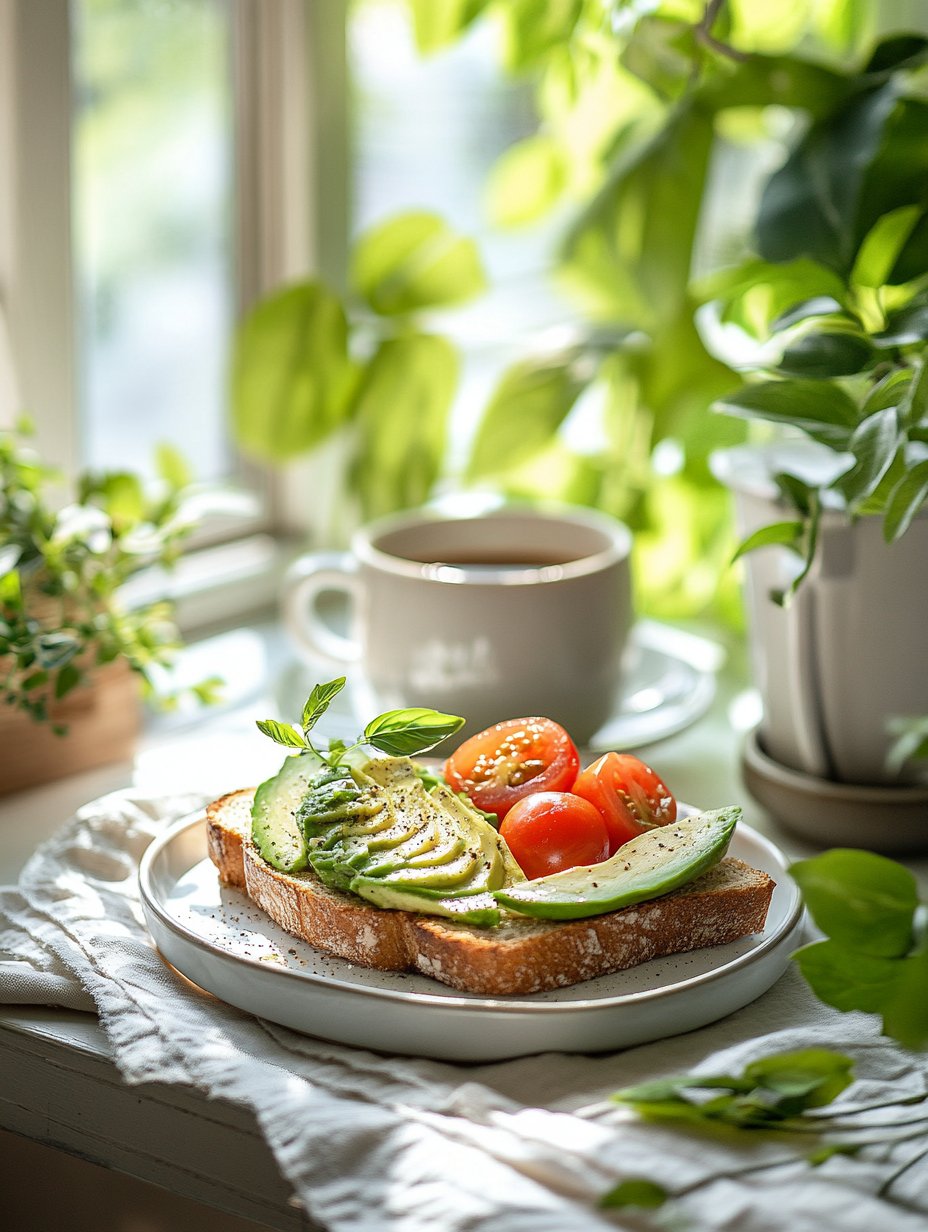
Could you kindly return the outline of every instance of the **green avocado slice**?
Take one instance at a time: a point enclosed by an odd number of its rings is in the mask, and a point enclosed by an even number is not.
[[[498,903],[522,914],[547,919],[577,919],[602,914],[665,894],[688,882],[717,864],[725,855],[742,810],[736,805],[683,818],[672,824],[649,830],[622,846],[614,856],[598,864],[579,867],[496,890],[493,895]]]
[[[306,868],[308,861],[308,846],[298,814],[303,799],[316,779],[328,769],[320,758],[310,752],[287,756],[278,774],[258,786],[252,806],[252,839],[261,856],[276,869],[286,872],[295,872]]]

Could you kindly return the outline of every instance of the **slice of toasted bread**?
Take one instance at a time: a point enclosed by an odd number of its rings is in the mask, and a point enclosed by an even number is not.
[[[490,996],[526,994],[570,985],[671,954],[722,944],[762,931],[775,883],[767,874],[731,857],[690,883],[665,896],[606,914],[572,922],[548,922],[509,915],[498,928],[483,929],[433,916],[372,907],[354,895],[327,888],[312,871],[286,875],[272,868],[259,854],[250,839],[252,791],[238,791],[216,801],[207,807],[208,850],[223,882],[240,888],[282,928],[322,949],[358,964],[382,970],[416,970],[460,990]]]

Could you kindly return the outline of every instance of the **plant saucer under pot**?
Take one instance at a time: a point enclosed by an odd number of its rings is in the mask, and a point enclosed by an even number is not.
[[[925,791],[924,835],[918,843],[906,825],[898,838],[909,849],[928,846],[928,785],[922,780],[928,768],[913,761],[898,773],[889,768],[893,721],[928,716],[928,645],[925,634],[928,605],[928,513],[923,510],[898,542],[885,543],[881,518],[864,516],[852,521],[838,506],[823,510],[817,550],[810,571],[788,606],[778,606],[770,593],[787,589],[802,563],[790,548],[777,544],[755,550],[745,557],[745,592],[753,673],[763,701],[763,718],[758,732],[759,774],[773,764],[804,777],[808,782],[883,789],[893,799],[893,789]],[[714,456],[713,471],[734,493],[737,528],[742,539],[765,526],[796,516],[780,499],[773,475],[786,470],[815,485],[828,483],[842,463],[833,452],[805,439],[759,446],[739,446]],[[843,838],[825,837],[801,821],[793,805],[789,817],[781,794],[773,815],[811,837],[863,846],[887,846],[886,819],[865,808]]]

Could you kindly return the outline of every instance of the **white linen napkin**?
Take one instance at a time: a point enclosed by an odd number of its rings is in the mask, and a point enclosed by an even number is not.
[[[882,1130],[886,1145],[856,1158],[836,1156],[814,1169],[805,1161],[810,1144],[733,1134],[707,1134],[643,1122],[603,1102],[617,1087],[682,1071],[737,1072],[748,1061],[777,1050],[828,1046],[853,1056],[858,1080],[839,1100],[847,1111],[928,1095],[925,1060],[881,1038],[872,1019],[821,1007],[792,969],[765,996],[735,1015],[701,1030],[612,1055],[580,1056],[549,1054],[476,1067],[381,1055],[309,1038],[241,1012],[193,989],[161,961],[143,924],[135,874],[141,853],[157,831],[198,804],[191,796],[159,799],[123,792],[87,805],[32,857],[17,888],[0,892],[0,1000],[97,1008],[125,1081],[174,1083],[250,1106],[279,1165],[314,1219],[335,1232],[473,1232],[491,1225],[495,1232],[577,1232],[655,1227],[655,1216],[639,1211],[605,1212],[597,1206],[601,1194],[623,1177],[646,1176],[672,1190],[689,1190],[674,1206],[686,1228],[746,1232],[871,1232],[875,1226],[923,1232],[928,1205],[928,1133],[892,1147],[891,1139],[902,1131]],[[908,1124],[927,1114],[917,1106],[863,1115]],[[897,1172],[887,1195],[879,1192]]]

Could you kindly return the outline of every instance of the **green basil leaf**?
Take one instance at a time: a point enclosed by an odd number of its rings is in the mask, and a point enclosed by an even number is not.
[[[613,1209],[624,1208],[657,1209],[667,1201],[669,1194],[664,1187],[646,1178],[636,1177],[629,1177],[620,1182],[602,1196],[599,1202],[600,1208]]]
[[[837,848],[812,858],[792,864],[789,871],[799,886],[805,903],[818,927],[833,940],[863,954],[878,957],[897,957],[906,953],[912,943],[913,918],[918,902],[916,880],[910,871],[894,861],[871,852]]]
[[[364,729],[363,740],[380,751],[393,756],[410,756],[428,751],[458,731],[464,725],[465,719],[426,708],[406,708],[386,712],[372,720]]]
[[[899,974],[900,960],[892,957],[875,957],[852,950],[834,941],[826,940],[809,944],[796,951],[794,957],[805,979],[818,999],[843,1012],[857,1010],[870,1013],[880,1013],[893,992]]]
[[[857,420],[857,409],[853,400],[844,390],[833,384],[809,380],[781,380],[747,385],[715,402],[712,410],[750,419],[758,418],[796,427],[834,447],[845,447]]]
[[[371,228],[360,237],[353,250],[351,275],[354,288],[375,313],[391,316],[459,303],[480,293],[486,288],[486,278],[475,241],[456,234],[441,217],[425,211],[409,211],[397,215]]]
[[[256,721],[258,729],[277,743],[288,747],[301,749],[310,747],[304,737],[291,726],[274,720]]]
[[[894,542],[904,534],[917,514],[928,499],[928,460],[917,464],[901,478],[890,494],[887,503],[883,525],[884,537],[888,543]]]
[[[732,563],[748,553],[762,547],[777,545],[785,546],[796,550],[805,530],[804,524],[799,521],[784,521],[761,528],[754,532],[739,544],[732,558]]]
[[[795,1115],[808,1108],[819,1107],[829,1103],[852,1082],[853,1060],[845,1055],[827,1049],[806,1049],[764,1057],[746,1066],[744,1076],[762,1088],[788,1098],[779,1108],[789,1115]]]
[[[320,717],[328,708],[334,698],[344,689],[346,682],[346,677],[340,677],[329,682],[315,685],[305,703],[302,711],[301,724],[304,734],[308,738],[309,731],[313,728]]]
[[[883,1009],[883,1032],[910,1049],[924,1049],[928,1043],[928,945],[923,943],[917,952],[898,963],[899,975]]]

